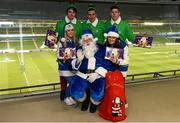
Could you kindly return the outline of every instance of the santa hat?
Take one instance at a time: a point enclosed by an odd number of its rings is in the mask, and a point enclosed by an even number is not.
[[[90,38],[94,41],[97,41],[98,39],[99,38],[95,38],[91,30],[87,29],[88,30],[84,30],[82,35],[81,38],[80,42],[82,43],[84,39],[85,40],[87,39]]]
[[[65,23],[64,29],[64,33],[62,34],[65,34],[65,31],[72,29],[74,29],[74,27],[71,23],[67,23],[66,25]],[[65,40],[64,36],[62,39],[61,37],[61,42],[64,42]]]
[[[81,38],[81,39],[85,39],[90,38],[94,40],[95,39],[97,38],[94,38],[94,36],[91,30],[87,29],[88,30],[84,30],[82,35]]]
[[[103,35],[106,37],[110,37],[108,36],[119,38],[118,28],[117,30],[116,26],[112,25],[114,26],[112,26],[109,28],[108,29],[106,33]]]
[[[73,25],[71,23],[67,23],[64,27],[64,31],[71,30],[69,29],[74,29]]]

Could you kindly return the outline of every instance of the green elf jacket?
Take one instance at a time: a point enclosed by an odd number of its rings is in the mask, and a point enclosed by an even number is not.
[[[64,27],[67,22],[64,20],[66,19],[62,20],[61,20],[57,22],[56,26],[55,31],[58,32],[58,40],[63,37],[64,37]],[[76,24],[72,23],[73,27],[74,26],[76,38],[79,39],[82,33],[82,23],[80,21],[76,21]]]
[[[98,38],[97,43],[103,45],[104,44],[104,40],[105,26],[104,22],[101,21],[96,19],[97,23],[95,27],[92,23],[89,22],[88,24],[88,21],[83,22],[83,30],[87,29],[91,30],[94,36]]]
[[[126,41],[127,38],[128,40],[129,41],[133,43],[135,39],[135,37],[131,28],[129,24],[127,24],[129,23],[124,20],[121,20],[119,24],[114,23],[115,26],[117,27],[120,37],[121,40]],[[105,23],[105,27],[106,31],[111,25],[112,27],[111,20],[107,20]]]

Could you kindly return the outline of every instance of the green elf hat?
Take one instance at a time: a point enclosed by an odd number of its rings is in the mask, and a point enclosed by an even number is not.
[[[67,6],[66,13],[67,13],[69,9],[71,9],[77,13],[77,9],[75,5],[74,4],[70,4]]]
[[[117,2],[115,2],[114,5],[111,6],[110,10],[114,9],[118,9],[120,11],[119,3]]]
[[[88,3],[88,7],[87,11],[94,10],[96,11],[96,9],[94,5],[90,3],[89,5]]]

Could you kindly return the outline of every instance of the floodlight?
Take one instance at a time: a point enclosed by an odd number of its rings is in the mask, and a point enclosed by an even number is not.
[[[5,21],[7,22],[0,22],[0,25],[13,25],[14,23],[15,22],[11,22]]]
[[[161,26],[165,24],[161,22],[144,22],[144,25],[147,25],[152,26],[150,25],[157,26]]]

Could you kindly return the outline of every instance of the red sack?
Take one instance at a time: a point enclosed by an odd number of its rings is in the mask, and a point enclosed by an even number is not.
[[[113,72],[109,72],[106,74],[105,83],[105,94],[101,104],[100,103],[99,109],[99,113],[98,113],[102,118],[116,122],[117,121],[121,121],[126,119],[125,108],[125,100],[126,102],[125,94],[124,79],[122,73],[118,70],[117,70]]]

